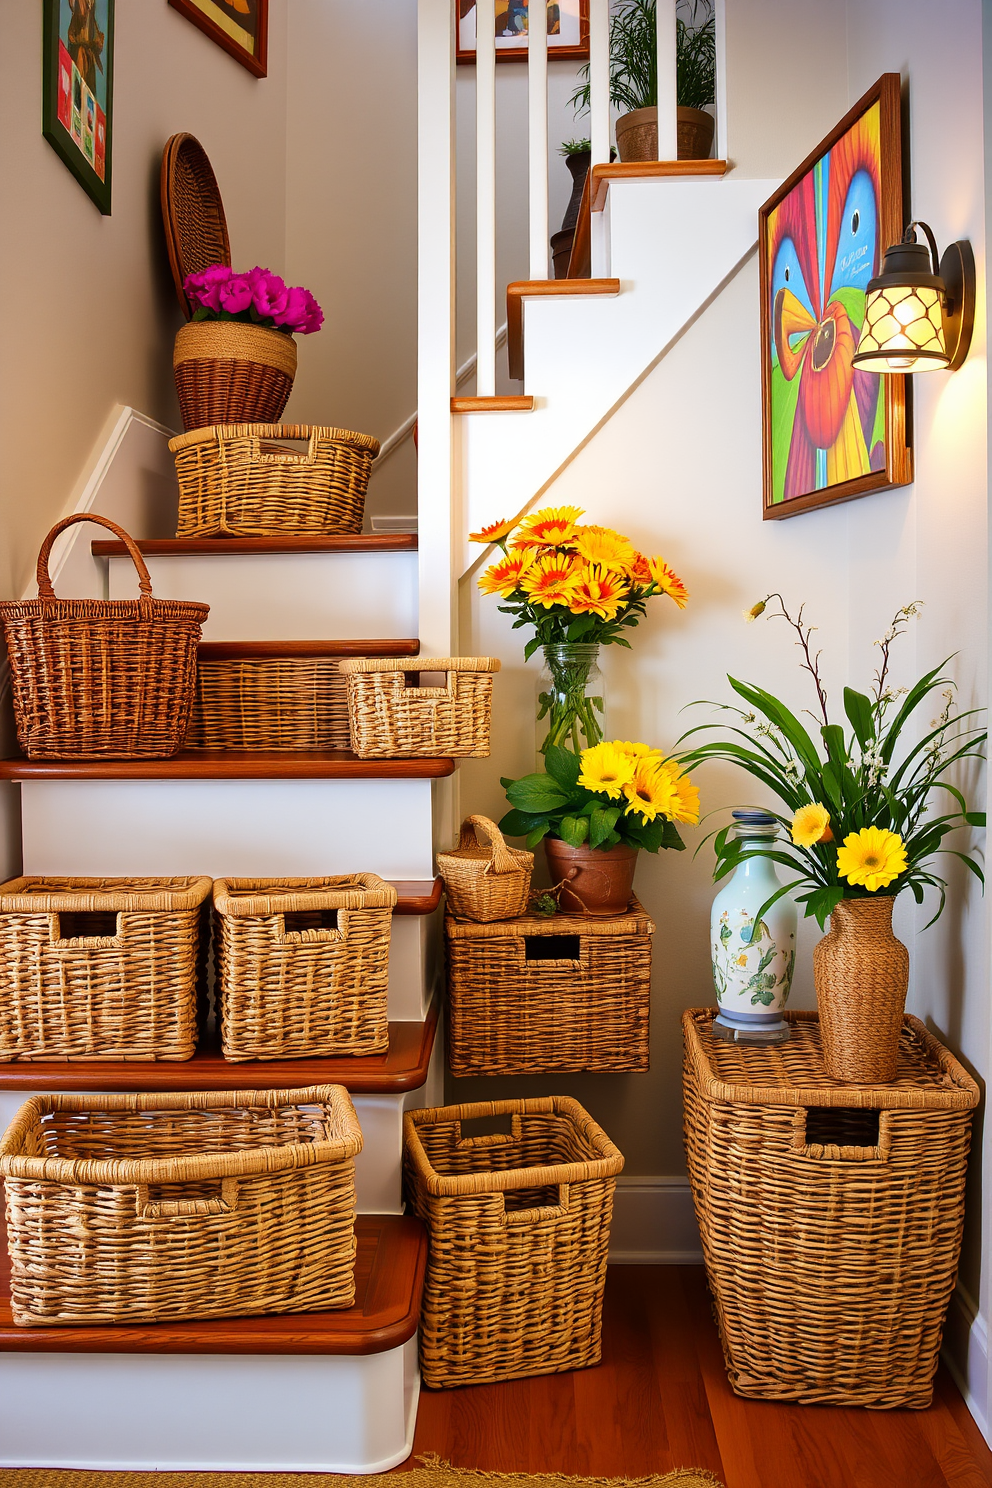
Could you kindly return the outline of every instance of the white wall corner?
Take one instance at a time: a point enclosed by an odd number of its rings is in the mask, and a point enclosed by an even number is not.
[[[988,1442],[992,1445],[992,1431],[986,1406],[989,1396],[988,1331],[986,1320],[981,1316],[973,1299],[959,1281],[951,1298],[945,1326],[942,1357],[970,1412]]]
[[[702,1264],[702,1254],[689,1183],[685,1177],[621,1175],[617,1180],[609,1257],[611,1264]]]

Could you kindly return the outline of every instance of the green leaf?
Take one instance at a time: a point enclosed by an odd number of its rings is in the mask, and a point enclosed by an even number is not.
[[[572,791],[576,786],[581,769],[581,758],[571,751],[553,744],[546,751],[544,756],[547,773],[565,790]]]
[[[595,804],[589,816],[589,845],[593,848],[600,847],[613,830],[616,822],[620,815],[620,807],[608,807]]]
[[[821,764],[818,753],[807,731],[791,711],[770,694],[755,686],[741,682],[728,675],[728,680],[733,688],[744,700],[764,714],[784,735],[802,761],[806,768],[818,772]]]
[[[529,660],[541,645],[541,638],[536,636],[526,643],[524,650],[524,660]]]
[[[525,841],[527,849],[532,849],[536,847],[547,834],[549,830],[548,824],[537,826],[527,834]]]
[[[805,912],[807,916],[814,916],[821,930],[825,929],[825,923],[835,907],[845,896],[845,888],[838,886],[821,888],[804,897],[806,905]]]
[[[987,823],[985,812],[964,812],[964,819],[967,824],[974,827],[985,828]]]
[[[558,825],[558,832],[562,839],[569,845],[573,847],[581,847],[588,838],[590,825],[588,818],[583,816],[565,815],[561,819]]]
[[[546,820],[546,813],[527,813],[514,809],[505,814],[498,824],[502,832],[506,835],[516,837],[526,836],[533,828]]]
[[[569,795],[547,773],[534,773],[510,783],[506,790],[506,795],[512,806],[522,810],[537,813],[551,813],[566,805]]]
[[[675,823],[665,818],[663,827],[662,848],[680,851],[685,851],[685,846]]]
[[[843,695],[845,711],[860,745],[864,748],[874,737],[874,721],[871,702],[867,696],[845,686]]]

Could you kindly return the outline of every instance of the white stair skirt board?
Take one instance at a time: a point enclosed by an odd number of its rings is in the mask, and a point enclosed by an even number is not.
[[[282,876],[374,872],[387,879],[433,879],[431,779],[249,780],[32,780],[21,784],[24,873],[28,874],[139,875]]]
[[[440,909],[431,915],[406,916],[394,915],[392,920],[389,959],[388,1017],[394,1021],[422,1022],[425,1018],[441,979],[440,940]]]
[[[0,1465],[101,1470],[168,1470],[377,1473],[403,1462],[412,1449],[419,1391],[416,1336],[398,1348],[365,1356],[152,1354],[0,1354]]]
[[[146,556],[156,597],[200,601],[211,605],[203,630],[204,639],[214,641],[278,641],[324,639],[398,639],[418,636],[417,551],[305,554]],[[111,558],[109,562],[109,597],[134,598],[139,593],[134,567],[128,558]]]
[[[688,1178],[649,1175],[641,1177],[622,1175],[617,1179],[610,1241],[609,1260],[610,1264],[698,1264],[702,1262],[702,1252]]]

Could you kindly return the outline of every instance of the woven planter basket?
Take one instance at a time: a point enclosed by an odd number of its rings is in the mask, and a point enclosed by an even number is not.
[[[218,427],[200,428],[170,441],[179,480],[178,537],[310,535],[358,534],[362,530],[366,492],[373,460],[380,446],[372,436],[325,426],[291,425],[214,420]],[[307,440],[307,451],[299,451],[278,442],[282,440]]]
[[[730,1381],[737,1394],[764,1399],[863,1406],[924,1408],[930,1404],[946,1309],[954,1286],[962,1235],[966,1165],[978,1088],[958,1062],[913,1017],[905,1020],[895,1081],[855,1089],[825,1075],[816,1015],[789,1012],[790,1042],[762,1048],[713,1039],[713,1009],[685,1012],[685,1130],[689,1175]]]
[[[129,759],[170,757],[184,742],[194,691],[197,644],[209,606],[192,602],[154,599],[148,570],[133,540],[114,521],[89,513],[77,513],[57,523],[44,541],[37,563],[38,599],[0,604],[10,660],[14,706],[19,744],[29,758],[76,759],[105,758]],[[54,540],[67,527],[86,520],[103,526],[124,542],[140,577],[139,600],[59,600],[54,594],[47,564]]]
[[[193,430],[220,424],[273,423],[281,417],[290,396],[297,366],[297,347],[292,335],[270,328],[237,321],[205,320],[186,323],[176,335],[173,360],[176,387],[184,429]]]
[[[408,1111],[403,1119],[407,1199],[428,1230],[430,1245],[421,1316],[421,1366],[424,1383],[435,1388],[511,1379],[593,1366],[600,1361],[602,1303],[616,1175],[623,1169],[623,1156],[588,1114],[573,1098],[551,1097]],[[507,1134],[469,1135],[462,1123],[502,1116]]]
[[[562,914],[550,918],[538,915],[482,925],[446,916],[448,1008],[447,1025],[449,1067],[455,1076],[492,1076],[573,1071],[647,1071],[649,1063],[651,947],[654,925],[634,898],[629,912],[615,919]]]
[[[294,1090],[35,1096],[19,1109],[0,1143],[0,1175],[5,1179],[13,1320],[20,1326],[147,1322],[348,1307],[354,1302],[355,1210],[354,1160],[363,1140],[350,1098],[344,1088],[326,1085]]]
[[[209,925],[202,912],[212,892],[210,878],[18,878],[0,885],[0,1061],[53,1060],[187,1060],[194,1054],[197,1040],[197,1002],[206,996],[206,961]]]
[[[387,991],[391,917],[397,898],[396,889],[373,873],[323,878],[217,880],[214,886],[216,990],[224,1057],[233,1061],[378,1054],[388,1049]]]
[[[301,751],[346,750],[350,748],[346,682],[337,665],[337,655],[206,658],[201,649],[197,671],[196,693],[186,742],[187,748],[241,751]]]
[[[449,852],[437,854],[437,870],[444,882],[448,909],[454,916],[478,922],[486,922],[507,919],[523,914],[527,906],[534,860],[533,853],[509,847],[495,823],[483,816],[473,815],[463,821],[458,847]],[[481,845],[483,839],[488,839],[488,845]]]
[[[417,658],[350,658],[339,662],[340,671],[346,676],[352,751],[361,758],[443,757],[488,756],[490,752],[490,729],[492,698],[492,674],[500,670],[500,660],[491,657]],[[436,687],[410,686],[407,679],[410,673],[445,674],[445,685]]]

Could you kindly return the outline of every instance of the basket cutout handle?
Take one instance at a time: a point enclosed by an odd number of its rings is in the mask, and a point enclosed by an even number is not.
[[[299,945],[343,942],[348,940],[349,914],[347,910],[331,909],[327,910],[284,912],[277,916],[276,938],[282,944]],[[303,920],[316,918],[323,922],[316,925],[305,925]]]
[[[540,1206],[528,1209],[506,1210],[505,1205],[506,1196],[504,1193],[504,1223],[507,1227],[535,1224],[565,1217],[569,1213],[570,1185],[565,1183],[558,1185],[558,1204]]]
[[[471,1118],[464,1118],[458,1122],[458,1137],[455,1144],[458,1149],[467,1150],[498,1146],[511,1145],[519,1141],[522,1133],[521,1119],[518,1113],[505,1113],[499,1115]],[[510,1125],[509,1132],[504,1131],[486,1132],[475,1135],[464,1135],[466,1124],[497,1122],[505,1122],[508,1118]]]
[[[266,435],[263,431],[255,435],[251,440],[250,462],[260,465],[313,466],[316,462],[320,449],[320,441],[315,427],[307,425],[286,425],[279,427],[278,433]],[[309,446],[305,452],[293,450],[262,451],[263,440],[268,443],[284,440],[307,440]]]
[[[124,943],[123,913],[111,911],[65,911],[49,913],[49,942],[52,949],[65,955],[83,950],[119,947]]]
[[[491,846],[491,858],[484,870],[485,874],[498,875],[521,871],[520,866],[513,857],[498,826],[490,819],[482,815],[471,815],[462,822],[458,847],[463,850],[478,845]]]
[[[67,528],[78,523],[89,522],[102,526],[113,533],[125,546],[138,574],[141,614],[143,619],[151,618],[153,597],[151,577],[143,558],[135,542],[125,530],[110,519],[93,513],[86,512],[72,514],[56,523],[46,537],[39,553],[37,564],[37,580],[39,597],[45,605],[52,605],[57,601],[48,567],[52,548],[57,537]]]
[[[544,935],[523,935],[517,940],[518,962],[521,968],[531,973],[546,967],[550,970],[567,969],[588,970],[588,937],[574,933],[551,933]]]
[[[156,1200],[151,1198],[149,1185],[138,1184],[135,1190],[135,1204],[137,1218],[145,1220],[164,1220],[178,1218],[193,1218],[218,1215],[232,1212],[237,1209],[239,1194],[239,1180],[233,1176],[220,1181],[218,1197],[181,1200]]]
[[[798,1109],[793,1118],[792,1150],[797,1155],[814,1161],[851,1163],[866,1162],[888,1162],[891,1153],[892,1139],[892,1113],[876,1108],[848,1107],[811,1107]]]

